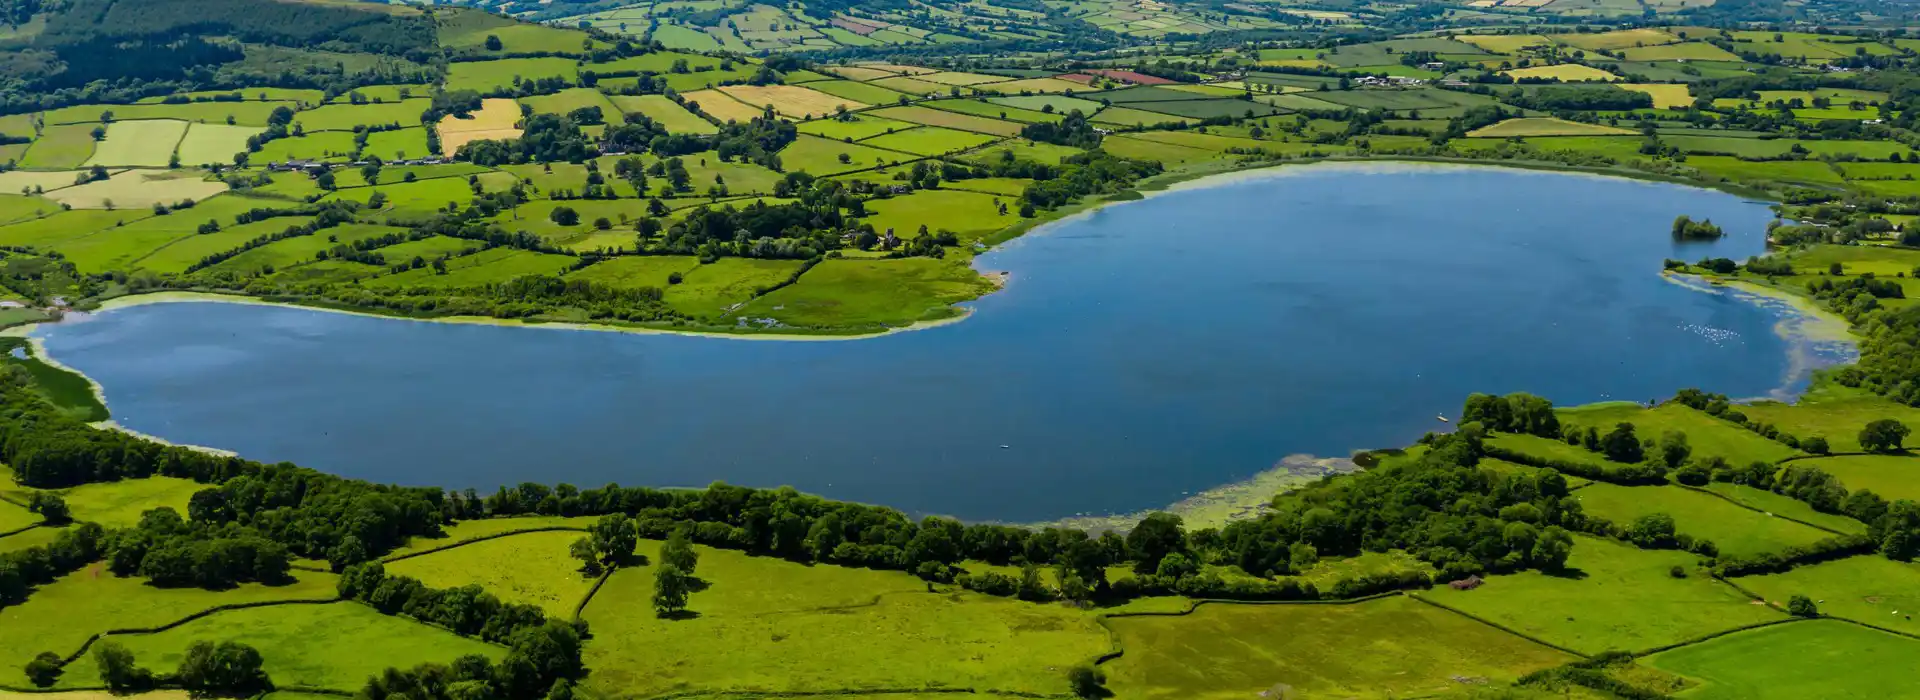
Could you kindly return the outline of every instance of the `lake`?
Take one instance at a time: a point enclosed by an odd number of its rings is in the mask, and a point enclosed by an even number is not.
[[[832,497],[981,520],[1031,521],[1155,508],[1268,469],[1288,455],[1345,456],[1355,449],[1405,445],[1456,414],[1468,393],[1530,391],[1567,405],[1606,400],[1654,400],[1690,385],[1739,397],[1778,395],[1804,385],[1807,370],[1845,354],[1774,332],[1783,312],[1662,279],[1663,258],[1744,257],[1761,252],[1768,208],[1721,192],[1621,179],[1489,168],[1318,164],[1218,180],[1058,222],[979,259],[979,267],[1013,274],[1007,289],[976,302],[972,318],[947,326],[862,340],[795,342],[428,323],[260,305],[173,303],[134,306],[39,329],[51,356],[99,380],[120,425],[164,438],[381,482],[480,488],[524,481],[671,486],[784,484]],[[1721,224],[1731,235],[1716,242],[1676,244],[1668,229],[1680,214]]]

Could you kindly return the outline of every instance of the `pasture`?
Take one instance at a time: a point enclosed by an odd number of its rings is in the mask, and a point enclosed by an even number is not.
[[[1617,87],[1647,94],[1653,98],[1655,109],[1684,108],[1694,103],[1686,84],[1656,83],[1622,83]]]
[[[78,167],[87,162],[97,146],[90,132],[98,125],[88,124],[64,125],[50,125],[45,127],[40,135],[19,159],[19,167],[42,169],[62,169]]]
[[[1740,57],[1717,46],[1702,42],[1689,42],[1664,45],[1626,48],[1621,51],[1621,56],[1633,61],[1740,61]]]
[[[463,655],[476,654],[497,660],[505,654],[503,648],[400,617],[386,615],[355,601],[324,604],[299,604],[224,611],[157,634],[113,635],[107,637],[126,646],[146,668],[176,669],[193,642],[203,640],[237,641],[258,648],[265,662],[264,668],[275,683],[349,691],[359,689],[367,679],[390,667],[406,668],[425,662],[448,663]],[[64,682],[92,685],[99,671],[89,655],[69,666]]]
[[[1065,118],[1065,113],[1050,113],[1006,106],[975,99],[948,99],[928,102],[926,106],[941,110],[990,118],[1028,123],[1051,122],[1059,122]]]
[[[862,221],[873,225],[876,231],[884,232],[890,229],[903,238],[913,238],[923,224],[931,231],[947,230],[962,235],[963,241],[969,234],[978,235],[998,230],[1019,221],[1017,199],[1013,197],[999,197],[955,190],[936,189],[918,191],[912,194],[868,201],[866,206],[870,214]],[[1008,212],[1000,213],[1000,204],[1007,205]]]
[[[865,145],[927,156],[960,152],[995,141],[996,137],[988,135],[935,127],[921,127],[864,139],[861,143]]]
[[[1588,654],[1611,650],[1643,650],[1749,624],[1785,618],[1785,614],[1764,606],[1754,605],[1732,588],[1715,582],[1693,567],[1698,558],[1685,552],[1647,550],[1577,534],[1566,574],[1530,572],[1492,576],[1478,589],[1462,591],[1441,587],[1417,595],[1476,615],[1547,641]],[[1687,578],[1673,578],[1668,571],[1676,565],[1688,572]]]
[[[1013,136],[1019,134],[1025,125],[1017,123],[917,106],[905,106],[875,110],[870,113],[880,117],[932,126],[938,126],[999,136]]]
[[[1819,468],[1835,476],[1850,490],[1870,490],[1888,500],[1907,499],[1920,501],[1920,474],[1920,457],[1905,454],[1901,455],[1874,455],[1840,456],[1798,461],[1795,465]]]
[[[1081,98],[1056,95],[1039,95],[1033,96],[998,97],[987,99],[992,103],[1032,111],[1065,113],[1076,109],[1085,114],[1091,115],[1100,110],[1104,105],[1095,101]]]
[[[610,258],[567,274],[566,278],[570,280],[585,280],[598,284],[620,289],[647,287],[666,289],[672,285],[670,278],[675,272],[684,275],[700,265],[698,258],[690,256],[623,256]]]
[[[1746,631],[1656,655],[1644,661],[1650,666],[1700,681],[1702,685],[1685,696],[1705,700],[1783,700],[1797,698],[1896,698],[1912,696],[1913,683],[1906,672],[1920,666],[1920,641],[1836,621],[1813,620]]]
[[[607,96],[592,88],[570,88],[551,94],[520,98],[519,103],[530,108],[537,114],[541,113],[565,116],[576,110],[590,108],[599,108],[604,118],[609,123],[618,123],[619,109]]]
[[[950,317],[957,311],[950,304],[972,299],[992,289],[992,285],[963,261],[921,258],[893,260],[826,260],[807,271],[797,282],[754,300],[737,313],[745,318],[772,318],[791,326],[903,326],[918,321]]]
[[[121,578],[106,572],[104,563],[97,563],[39,588],[26,602],[0,609],[0,628],[9,632],[0,636],[0,684],[16,687],[28,686],[22,668],[39,652],[73,653],[91,635],[115,628],[148,628],[170,623],[216,605],[265,601],[302,600],[330,600],[337,596],[335,575],[304,571],[294,571],[295,583],[279,587],[247,583],[229,590],[211,591],[195,588],[154,588],[137,578]],[[85,678],[69,677],[67,683],[92,681]]]
[[[320,160],[345,161],[355,152],[355,142],[353,133],[341,131],[311,132],[302,136],[276,139],[263,144],[260,150],[249,155],[249,163],[262,164],[301,160]],[[456,137],[443,133],[443,138],[450,141]]]
[[[846,99],[869,104],[895,104],[901,98],[906,97],[905,93],[866,83],[844,80],[829,80],[807,83],[807,88]]]
[[[422,113],[431,108],[431,99],[416,98],[401,101],[361,104],[331,104],[297,114],[295,120],[307,132],[336,130],[351,131],[357,126],[372,126],[395,125],[408,127],[420,124]]]
[[[1586,513],[1626,526],[1640,516],[1662,513],[1672,516],[1678,532],[1713,541],[1724,556],[1749,557],[1782,550],[1788,546],[1805,545],[1829,537],[1829,533],[1804,525],[1747,509],[1711,495],[1674,486],[1647,486],[1633,487],[1596,482],[1573,493]]]
[[[133,262],[135,268],[164,273],[184,273],[190,267],[208,256],[238,248],[250,240],[265,235],[279,232],[312,221],[312,217],[275,217],[240,225],[228,226],[216,232],[191,236],[177,240]]]
[[[783,165],[788,172],[804,172],[818,176],[822,176],[868,169],[915,160],[917,156],[855,144],[835,141],[813,136],[802,135],[780,152]]]
[[[1557,411],[1563,425],[1591,426],[1604,433],[1620,422],[1633,423],[1640,437],[1657,439],[1666,431],[1675,430],[1686,434],[1695,456],[1721,456],[1733,465],[1743,465],[1756,461],[1774,462],[1801,453],[1795,449],[1761,436],[1742,427],[1680,404],[1668,403],[1649,410],[1636,404],[1615,402],[1588,407],[1579,407]]]
[[[367,287],[403,289],[407,288],[452,289],[480,286],[504,282],[527,275],[557,275],[573,265],[576,259],[570,256],[535,252],[502,247],[482,251],[468,255],[449,259],[446,264],[447,271],[441,274],[428,267],[378,277],[365,282]]]
[[[1112,687],[1119,696],[1160,700],[1248,698],[1283,684],[1306,697],[1419,696],[1459,688],[1460,678],[1503,681],[1573,660],[1573,656],[1500,631],[1476,621],[1405,597],[1396,596],[1357,604],[1309,605],[1202,605],[1186,616],[1111,617],[1108,621],[1126,654],[1106,665]]]
[[[1577,33],[1555,34],[1550,38],[1558,43],[1590,51],[1624,49],[1630,47],[1676,43],[1682,41],[1679,37],[1659,29],[1641,28],[1589,34]]]
[[[1760,488],[1723,482],[1713,482],[1701,488],[1745,506],[1761,510],[1769,514],[1793,519],[1842,533],[1861,533],[1867,530],[1866,524],[1847,516],[1816,511],[1807,503]]]
[[[717,127],[689,111],[672,100],[660,95],[644,95],[640,96],[613,96],[609,98],[618,110],[628,114],[637,113],[647,116],[672,133],[709,134],[717,132]]]
[[[1065,607],[1038,605],[962,592],[928,593],[923,582],[907,574],[830,566],[813,566],[701,547],[698,576],[710,585],[690,598],[691,619],[662,620],[649,613],[654,566],[625,567],[615,573],[584,611],[596,637],[586,647],[586,663],[596,671],[584,684],[588,692],[649,695],[671,692],[805,692],[968,687],[984,692],[1060,693],[1066,690],[1064,667],[1087,661],[1108,649],[1107,636],[1090,616]],[[642,554],[657,557],[658,543],[641,542]]]
[[[1886,418],[1897,419],[1911,428],[1920,428],[1920,410],[1863,392],[1862,395],[1831,398],[1805,397],[1798,405],[1767,401],[1743,405],[1739,409],[1751,419],[1773,424],[1781,430],[1800,437],[1824,436],[1834,452],[1855,452],[1860,450],[1857,438],[1860,429],[1871,421]],[[1920,262],[1920,256],[1906,251],[1882,250],[1849,246],[1822,246],[1794,258],[1801,267],[1824,270],[1830,262],[1839,262],[1858,271],[1862,269],[1863,259],[1874,260],[1885,259],[1884,265],[1897,270],[1902,263],[1895,255],[1913,258],[1907,269]]]
[[[911,129],[930,128],[907,122],[892,120],[864,114],[852,114],[842,118],[816,120],[802,123],[798,127],[799,132],[836,140],[852,140],[856,141],[884,134]]]
[[[1911,634],[1920,634],[1920,623],[1911,618],[1920,611],[1920,565],[1890,560],[1877,554],[1866,554],[1837,560],[1796,567],[1786,572],[1740,577],[1735,582],[1783,608],[1793,595],[1805,595],[1814,600],[1823,614],[1883,627]]]
[[[676,310],[696,318],[716,319],[729,315],[731,311],[751,300],[762,289],[777,285],[792,277],[803,264],[799,261],[750,259],[729,257],[719,259],[712,263],[700,265],[684,273],[682,284],[667,286],[664,301]]]
[[[447,91],[474,90],[484,94],[511,87],[522,80],[535,80],[543,78],[561,78],[569,84],[577,83],[578,77],[574,59],[543,56],[543,58],[518,58],[472,62],[456,62],[449,64],[446,85]]]
[[[583,536],[580,532],[553,531],[523,533],[469,544],[388,563],[386,567],[389,574],[412,576],[433,588],[451,588],[476,584],[504,601],[537,605],[552,616],[564,619],[570,617],[595,581],[580,573],[580,563],[569,555],[569,544]]]

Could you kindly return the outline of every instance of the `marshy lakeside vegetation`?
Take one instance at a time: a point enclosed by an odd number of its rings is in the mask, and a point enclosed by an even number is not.
[[[1223,516],[1216,500],[1196,499],[1197,519],[1152,512],[1123,529],[1096,522],[1024,527],[925,517],[781,489],[596,487],[530,482],[486,492],[391,486],[159,442],[95,425],[110,415],[91,385],[9,336],[0,342],[0,695],[489,700],[835,698],[1700,698],[1911,697],[1920,648],[1920,459],[1906,449],[1920,416],[1920,187],[1920,50],[1911,9],[1849,1],[1795,4],[1559,0],[1253,5],[1074,0],[965,2],[471,2],[458,6],[230,0],[0,0],[0,325],[26,324],[158,292],[212,294],[365,313],[787,336],[869,334],[954,318],[955,304],[993,290],[971,259],[1041,223],[1189,178],[1326,158],[1474,162],[1664,179],[1739,191],[1779,202],[1765,257],[1668,261],[1667,271],[1775,293],[1842,318],[1859,342],[1860,361],[1824,373],[1797,403],[1743,402],[1689,388],[1659,402],[1560,407],[1528,394],[1465,396],[1452,432],[1353,456],[1360,470],[1257,483],[1265,508]],[[1674,238],[1714,237],[1717,226],[1676,220]]]

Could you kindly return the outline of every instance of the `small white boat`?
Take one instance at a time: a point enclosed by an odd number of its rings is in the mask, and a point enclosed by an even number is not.
[[[1442,415],[1437,415],[1436,418],[1441,422],[1446,423],[1450,423],[1449,419]]]

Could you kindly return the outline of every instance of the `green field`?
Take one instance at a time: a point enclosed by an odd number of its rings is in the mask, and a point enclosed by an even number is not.
[[[334,575],[296,571],[297,583],[274,587],[250,584],[219,592],[190,588],[153,588],[137,578],[120,578],[104,571],[104,564],[96,564],[39,588],[25,603],[0,609],[0,627],[9,632],[0,636],[0,684],[16,687],[28,686],[22,670],[26,662],[40,652],[52,650],[64,655],[76,651],[89,636],[115,628],[149,628],[170,623],[217,605],[265,601],[302,600],[331,600],[337,595]],[[90,683],[91,678],[67,677],[66,683]]]
[[[1713,541],[1724,556],[1747,557],[1781,550],[1789,546],[1808,544],[1829,537],[1830,533],[1747,509],[1711,495],[1674,486],[1649,486],[1633,487],[1596,483],[1579,490],[1575,495],[1587,514],[1603,517],[1624,527],[1643,515],[1663,513],[1674,517],[1677,532]]]
[[[40,137],[33,142],[20,160],[19,166],[29,168],[58,169],[77,167],[87,162],[92,155],[96,145],[90,131],[98,125],[81,124],[62,126],[47,125]]]
[[[408,100],[357,105],[347,104],[333,104],[298,113],[294,121],[309,132],[339,130],[351,131],[357,126],[375,126],[396,125],[404,127],[418,126],[421,122],[420,116],[431,106],[431,100],[422,97]]]
[[[128,527],[137,524],[142,513],[153,508],[170,507],[184,516],[187,512],[187,504],[192,495],[208,486],[190,480],[161,476],[82,485],[62,492],[76,520],[99,523],[112,527]]]
[[[922,127],[873,137],[860,142],[865,145],[927,156],[955,153],[977,147],[998,140],[993,136],[936,127]]]
[[[1592,426],[1604,433],[1620,422],[1633,423],[1640,437],[1657,439],[1667,431],[1672,430],[1686,434],[1694,456],[1720,456],[1732,465],[1744,465],[1756,461],[1774,462],[1801,453],[1797,450],[1736,425],[1683,405],[1668,403],[1653,409],[1646,409],[1637,405],[1617,403],[1557,411],[1564,425]]]
[[[134,267],[157,272],[179,274],[208,256],[236,249],[254,238],[283,231],[289,227],[303,225],[311,221],[313,217],[277,217],[245,224],[225,227],[221,231],[182,238],[135,261]]]
[[[265,143],[259,151],[251,154],[249,162],[256,165],[293,160],[346,160],[355,148],[353,133],[341,131],[311,133],[303,136],[278,139]]]
[[[1554,118],[1515,118],[1470,132],[1468,136],[1478,138],[1497,138],[1547,136],[1599,136],[1632,134],[1628,130],[1594,124],[1586,124]]]
[[[890,229],[903,238],[913,238],[923,224],[931,232],[949,230],[965,237],[993,232],[1019,221],[1018,203],[1014,198],[951,190],[922,190],[912,194],[872,201],[867,205],[870,215],[862,221],[873,225],[876,231],[883,233]],[[1007,213],[1000,213],[1000,204],[1007,204]]]
[[[1823,436],[1835,452],[1859,452],[1857,437],[1861,428],[1871,421],[1886,418],[1899,420],[1912,428],[1920,427],[1920,409],[1905,406],[1875,395],[1865,394],[1816,401],[1803,399],[1801,404],[1792,405],[1775,402],[1760,402],[1742,406],[1738,409],[1753,420],[1764,421],[1801,438]],[[1862,263],[1860,254],[1871,255],[1878,264],[1895,265],[1879,261],[1880,255],[1891,255],[1905,251],[1875,251],[1853,247],[1832,246],[1815,249],[1804,256],[1796,256],[1797,264],[1821,271],[1831,262],[1852,263],[1856,270]]]
[[[687,274],[700,265],[698,259],[690,256],[623,256],[606,260],[568,274],[567,279],[580,279],[617,288],[655,287],[664,290],[671,286],[670,277],[673,273]]]
[[[1758,509],[1767,513],[1807,523],[1840,533],[1858,533],[1867,531],[1866,524],[1847,516],[1816,511],[1805,502],[1758,488],[1724,482],[1713,482],[1702,488],[1751,508]]]
[[[992,289],[991,285],[963,262],[918,258],[896,260],[826,260],[806,272],[798,282],[755,300],[737,313],[747,318],[772,318],[792,326],[857,326],[876,325],[899,326],[922,320],[942,318],[954,315],[953,303],[972,299]]]
[[[1573,656],[1498,630],[1468,618],[1400,596],[1351,605],[1204,605],[1185,616],[1110,617],[1109,622],[1126,654],[1106,666],[1118,697],[1165,699],[1247,698],[1283,683],[1306,697],[1417,696],[1458,688],[1459,678],[1506,680],[1573,660]]]
[[[683,283],[666,288],[665,302],[677,310],[698,318],[718,318],[729,314],[732,310],[753,298],[758,290],[780,284],[792,276],[802,265],[800,261],[769,260],[738,258],[721,258],[713,263],[700,265],[685,273]]]
[[[365,282],[368,287],[448,289],[472,287],[504,282],[518,277],[530,275],[557,275],[575,263],[575,257],[501,247],[447,260],[447,273],[441,274],[429,267],[379,277]]]
[[[717,132],[717,127],[687,110],[675,102],[663,96],[656,95],[626,96],[616,95],[609,98],[616,108],[626,113],[639,113],[653,119],[672,133],[710,134]]]
[[[1870,490],[1888,500],[1907,499],[1920,500],[1920,472],[1920,457],[1908,455],[1865,455],[1861,456],[1843,456],[1797,461],[1794,465],[1818,468],[1835,476],[1850,490]]]
[[[710,585],[690,598],[691,619],[660,620],[648,612],[653,566],[629,567],[616,572],[583,613],[596,637],[587,647],[586,662],[596,671],[585,683],[589,691],[635,696],[694,691],[802,692],[969,687],[977,690],[1059,694],[1066,690],[1064,667],[1089,660],[1109,649],[1107,636],[1089,615],[1065,607],[1036,605],[961,592],[930,594],[923,582],[903,573],[825,566],[807,566],[730,551],[701,548],[697,575]],[[656,559],[658,543],[642,541],[640,553]]]
[[[449,65],[446,86],[448,90],[471,89],[485,94],[503,89],[509,89],[516,83],[515,78],[530,80],[559,77],[571,84],[579,81],[574,60],[565,58],[545,57],[541,58],[517,58],[475,62],[457,62]]]
[[[925,128],[913,123],[893,120],[862,114],[853,114],[843,118],[814,120],[803,123],[798,126],[800,132],[834,140],[860,140],[884,134],[912,129]]]
[[[919,156],[860,145],[834,141],[818,137],[802,135],[779,153],[786,170],[822,176],[880,167],[917,160]]]
[[[522,98],[518,101],[523,105],[532,108],[535,113],[545,113],[565,116],[578,109],[593,107],[600,108],[604,118],[611,123],[618,123],[617,116],[620,110],[611,102],[607,96],[592,88],[571,88],[552,94]]]
[[[1799,698],[1913,698],[1913,683],[1896,669],[1910,669],[1920,664],[1920,641],[1835,621],[1816,620],[1747,631],[1656,655],[1645,661],[1653,667],[1699,680],[1704,685],[1686,694],[1686,698],[1760,700]]]
[[[1579,535],[1568,565],[1571,575],[1554,575],[1532,572],[1488,577],[1486,585],[1468,592],[1441,587],[1418,595],[1485,618],[1555,644],[1589,654],[1610,650],[1640,650],[1674,643],[1736,627],[1778,619],[1785,614],[1750,602],[1732,588],[1715,582],[1694,567],[1698,557],[1683,552],[1642,550],[1627,545]],[[1668,571],[1676,565],[1690,572],[1687,578],[1673,578]]]
[[[1816,601],[1820,613],[1913,634],[1920,634],[1920,623],[1911,618],[1920,610],[1920,565],[1890,560],[1876,554],[1868,554],[1794,568],[1786,572],[1741,577],[1735,582],[1777,605],[1784,606],[1793,595],[1805,595]]]
[[[258,127],[195,123],[190,126],[178,146],[177,155],[179,163],[188,167],[209,164],[228,164],[233,162],[235,154],[245,152],[248,139],[262,130]]]
[[[426,662],[447,663],[462,655],[481,655],[497,660],[505,651],[499,647],[404,618],[385,615],[357,602],[340,602],[322,605],[306,604],[265,607],[221,612],[157,634],[108,636],[131,650],[142,665],[158,669],[176,669],[191,643],[202,640],[237,641],[257,648],[265,661],[264,668],[275,683],[345,691],[358,690],[368,678],[391,666],[405,668]],[[70,666],[62,680],[75,685],[93,685],[99,671],[89,655]]]
[[[388,563],[388,574],[411,576],[431,587],[448,589],[475,583],[504,601],[539,605],[550,615],[562,619],[570,617],[595,581],[579,572],[580,563],[569,555],[569,544],[583,535],[577,532],[558,531],[525,533],[478,542]]]

